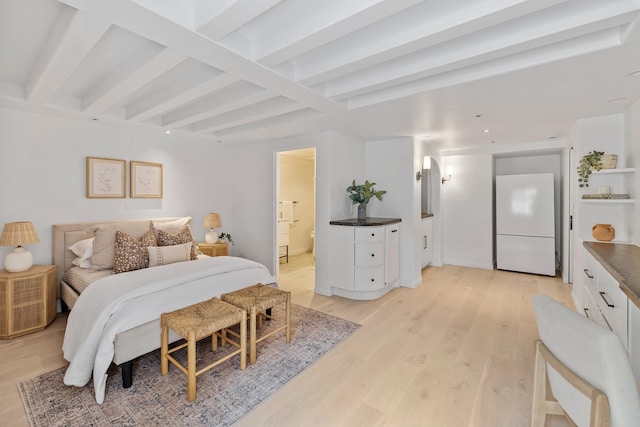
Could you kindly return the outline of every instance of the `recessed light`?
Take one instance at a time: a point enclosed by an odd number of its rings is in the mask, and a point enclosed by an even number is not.
[[[636,70],[628,74],[628,76],[633,77],[639,77],[640,75],[640,70]]]
[[[493,140],[489,142],[493,143],[492,144],[496,142],[497,141]]]
[[[483,132],[485,133],[489,133],[490,131],[490,129],[484,129]]]
[[[556,136],[555,135],[552,135],[548,136],[548,139],[556,139]]]
[[[482,117],[482,114],[476,114],[475,117],[478,118]]]
[[[165,134],[171,134],[171,130],[167,130],[166,129]]]
[[[99,118],[93,117],[90,119],[93,121],[99,121]]]

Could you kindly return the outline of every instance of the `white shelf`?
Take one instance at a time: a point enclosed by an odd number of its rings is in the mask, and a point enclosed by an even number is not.
[[[603,169],[599,171],[592,171],[592,175],[609,174],[614,174],[631,173],[635,172],[635,168],[619,168],[615,169]]]
[[[631,204],[635,203],[635,199],[581,199],[581,201],[585,203],[596,204]]]

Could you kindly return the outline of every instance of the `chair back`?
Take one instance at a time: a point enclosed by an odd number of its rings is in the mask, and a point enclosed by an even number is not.
[[[611,427],[626,427],[640,424],[640,398],[628,355],[618,336],[601,326],[545,295],[535,295],[532,300],[540,338],[550,353],[572,372],[597,390],[590,395],[585,395],[575,384],[571,384],[551,363],[546,362],[544,368],[549,367],[547,371],[552,393],[562,408],[578,427],[594,425],[591,419],[595,409],[594,404],[597,391],[601,391],[608,400],[610,423]]]

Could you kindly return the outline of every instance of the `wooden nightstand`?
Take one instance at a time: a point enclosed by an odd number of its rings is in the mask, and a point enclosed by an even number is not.
[[[219,243],[215,243],[211,244],[203,242],[199,242],[198,245],[202,253],[206,255],[214,257],[217,256],[228,256],[228,242]]]
[[[57,280],[57,267],[53,265],[35,265],[27,271],[16,273],[11,273],[5,270],[0,270],[0,339],[8,339],[44,329],[56,318]]]

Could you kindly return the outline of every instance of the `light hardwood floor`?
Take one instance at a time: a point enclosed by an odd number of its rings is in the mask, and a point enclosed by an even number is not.
[[[314,269],[310,253],[290,257],[289,263],[280,265],[280,287],[292,291],[292,302],[359,323],[363,326],[343,343],[301,374],[239,422],[238,426],[468,426],[506,427],[528,426],[530,421],[533,357],[533,344],[537,331],[530,300],[537,293],[547,294],[571,307],[570,287],[558,278],[449,266],[423,269],[423,284],[416,289],[398,288],[375,301],[354,301],[338,297],[325,297],[312,293]],[[65,365],[60,349],[66,318],[60,314],[55,322],[44,331],[0,343],[1,364],[0,369],[0,419],[3,425],[28,426],[16,386],[20,381]],[[567,426],[566,420],[556,417],[548,421],[547,426]]]

